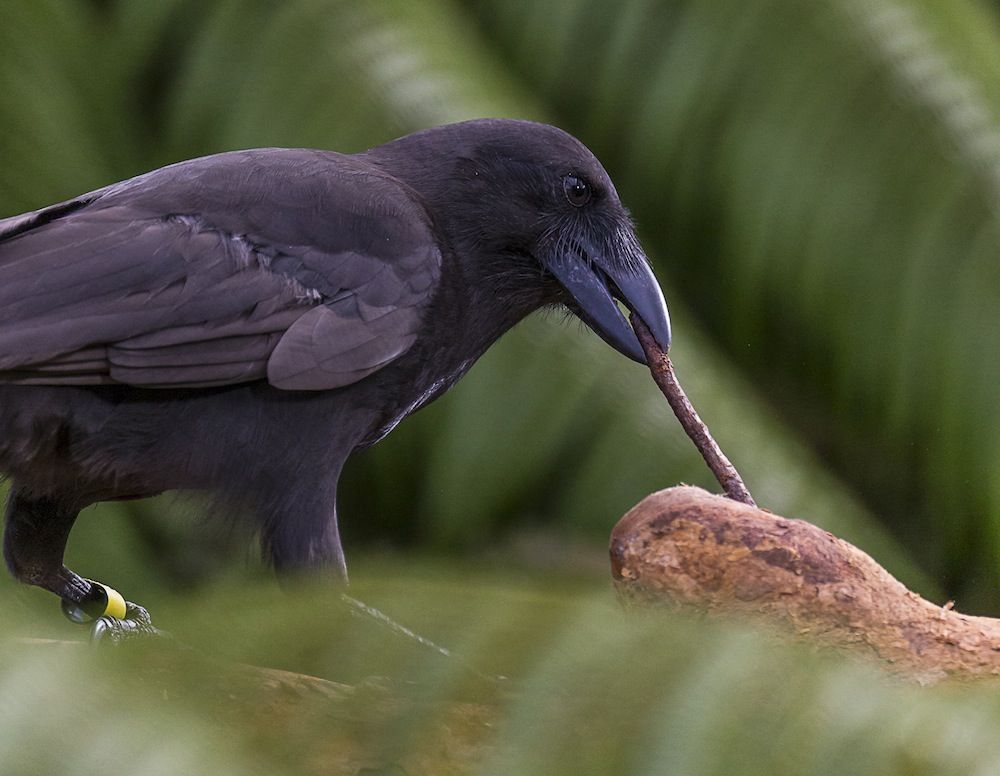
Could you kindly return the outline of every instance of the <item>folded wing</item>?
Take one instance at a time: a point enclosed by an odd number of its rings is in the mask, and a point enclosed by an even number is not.
[[[398,357],[412,345],[439,277],[441,257],[423,208],[398,184],[350,157],[318,152],[275,149],[225,154],[175,165],[35,213],[0,221],[0,382],[38,384],[124,384],[146,387],[203,387],[266,379],[275,387],[292,390],[328,390],[358,381]]]

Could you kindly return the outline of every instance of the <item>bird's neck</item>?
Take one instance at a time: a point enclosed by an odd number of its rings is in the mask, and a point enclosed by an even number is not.
[[[377,384],[380,410],[374,418],[372,428],[360,446],[369,446],[384,437],[403,419],[440,396],[459,380],[500,336],[541,305],[536,298],[502,296],[489,279],[461,270],[450,250],[446,252],[441,285],[427,313],[419,336],[411,349],[395,363],[371,377]]]

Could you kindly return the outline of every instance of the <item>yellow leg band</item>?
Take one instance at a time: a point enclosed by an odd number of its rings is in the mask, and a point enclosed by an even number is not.
[[[126,615],[126,605],[123,596],[116,590],[102,583],[94,582],[98,585],[105,591],[107,598],[107,603],[105,610],[101,616],[111,616],[120,619],[124,619]]]

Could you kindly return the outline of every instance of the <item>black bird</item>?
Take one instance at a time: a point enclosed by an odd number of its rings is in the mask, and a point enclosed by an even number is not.
[[[564,304],[613,347],[640,363],[645,357],[615,298],[642,319],[665,350],[671,332],[665,302],[610,178],[593,154],[573,137],[549,125],[491,118],[424,130],[358,154],[280,148],[234,151],[174,164],[37,211],[0,221],[0,470],[10,481],[4,538],[6,564],[16,579],[53,591],[76,618],[126,614],[114,592],[65,568],[63,552],[78,510],[97,501],[139,498],[174,489],[206,490],[229,512],[253,517],[265,555],[280,572],[324,567],[347,579],[335,510],[338,477],[350,453],[378,442],[404,418],[448,390],[497,338],[532,311]]]

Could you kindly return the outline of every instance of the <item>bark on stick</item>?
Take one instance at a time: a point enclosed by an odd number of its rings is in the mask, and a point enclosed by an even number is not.
[[[728,497],[745,504],[757,506],[738,472],[717,443],[687,397],[675,375],[668,354],[660,349],[642,320],[633,314],[630,319],[645,354],[653,377],[681,425],[700,453]]]

